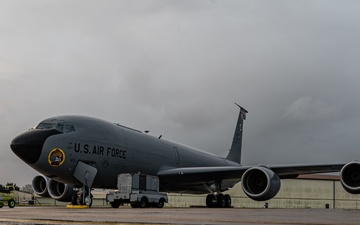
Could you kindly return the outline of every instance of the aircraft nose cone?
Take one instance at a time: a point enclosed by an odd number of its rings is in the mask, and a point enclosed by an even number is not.
[[[41,154],[44,142],[49,136],[62,133],[56,130],[30,130],[26,132],[21,134],[13,139],[10,145],[11,148],[14,153],[20,158],[24,161],[29,164],[32,164],[36,162],[39,158]]]

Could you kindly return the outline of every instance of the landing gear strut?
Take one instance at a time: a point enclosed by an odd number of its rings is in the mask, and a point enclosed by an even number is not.
[[[74,194],[72,198],[71,204],[74,205],[86,205],[90,207],[91,207],[93,201],[93,197],[91,193],[91,188],[87,187],[88,186],[83,186],[82,188],[77,190]]]
[[[231,199],[230,195],[226,194],[224,195],[220,193],[218,194],[208,194],[206,198],[206,206],[209,208],[230,208],[231,206]]]

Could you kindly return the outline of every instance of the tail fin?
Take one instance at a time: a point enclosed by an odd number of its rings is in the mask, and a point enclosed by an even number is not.
[[[233,141],[231,147],[227,156],[226,159],[240,164],[241,162],[242,139],[243,129],[243,122],[246,118],[246,113],[248,113],[249,112],[236,103],[235,103],[240,109],[240,110],[236,127],[234,134]]]

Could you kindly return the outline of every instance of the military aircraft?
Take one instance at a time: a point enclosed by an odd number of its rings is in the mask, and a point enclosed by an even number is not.
[[[10,144],[12,151],[27,164],[42,174],[35,177],[32,182],[34,190],[38,195],[44,196],[48,195],[59,201],[71,202],[72,204],[91,205],[92,201],[91,191],[93,188],[116,189],[117,185],[117,175],[123,173],[139,173],[158,176],[160,181],[160,192],[207,194],[206,203],[208,207],[231,207],[231,197],[222,193],[240,182],[245,193],[251,199],[259,201],[265,201],[274,197],[280,189],[281,179],[294,178],[301,174],[332,172],[340,172],[341,182],[346,191],[355,194],[360,194],[360,163],[356,161],[336,164],[296,165],[267,165],[247,166],[241,165],[241,159],[243,124],[248,112],[242,107],[235,103],[240,109],[231,147],[226,158],[222,158],[196,149],[164,139],[162,136],[156,137],[135,129],[98,119],[84,116],[58,116],[46,119],[33,128],[15,137]]]

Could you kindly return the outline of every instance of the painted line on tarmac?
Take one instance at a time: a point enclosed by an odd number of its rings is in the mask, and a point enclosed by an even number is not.
[[[15,224],[34,225],[55,225],[59,224],[64,225],[81,225],[88,224],[93,225],[91,224],[104,225],[183,225],[185,224],[167,223],[149,223],[129,222],[118,222],[108,221],[104,222],[96,221],[78,221],[58,220],[49,220],[29,219],[0,219],[0,224],[11,224],[11,225]]]

